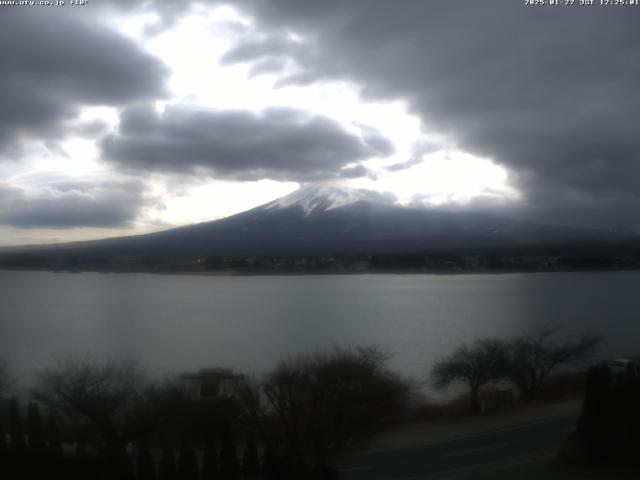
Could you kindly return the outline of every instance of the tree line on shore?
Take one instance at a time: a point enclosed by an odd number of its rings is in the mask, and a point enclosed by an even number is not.
[[[25,413],[16,398],[6,401],[0,421],[0,468],[13,474],[9,478],[42,478],[43,472],[59,471],[71,478],[158,480],[253,479],[307,479],[338,478],[327,459],[356,445],[359,441],[415,407],[416,385],[388,368],[389,357],[378,348],[334,348],[327,351],[287,358],[264,377],[233,380],[213,380],[214,385],[197,384],[177,377],[151,382],[135,362],[126,360],[99,361],[71,354],[39,373]],[[576,365],[587,360],[601,340],[593,334],[557,339],[552,331],[505,340],[490,338],[463,345],[437,362],[430,371],[430,382],[442,388],[461,380],[469,385],[472,412],[480,412],[479,389],[491,382],[508,380],[516,387],[523,402],[533,402],[551,373],[561,366]],[[7,397],[12,382],[7,364],[0,364],[0,398]]]
[[[250,274],[271,273],[358,273],[371,272],[375,273],[396,272],[433,273],[594,271],[640,270],[640,255],[637,250],[614,250],[608,254],[588,249],[582,250],[550,249],[505,250],[471,254],[440,253],[386,254],[342,254],[306,256],[294,255],[279,256],[271,255],[245,256],[193,256],[181,257],[154,255],[143,255],[135,257],[124,255],[67,254],[63,251],[33,252],[0,252],[0,269],[49,270],[56,271],[135,272],[244,273]]]

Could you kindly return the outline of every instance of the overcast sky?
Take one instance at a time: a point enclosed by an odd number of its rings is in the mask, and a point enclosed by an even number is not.
[[[83,6],[0,6],[0,245],[52,242],[146,232],[226,216],[274,199],[308,183],[329,182],[392,193],[399,202],[429,208],[479,209],[544,223],[640,229],[640,22],[640,7],[569,4],[530,6],[523,0],[402,0],[248,0],[195,2],[91,0]]]

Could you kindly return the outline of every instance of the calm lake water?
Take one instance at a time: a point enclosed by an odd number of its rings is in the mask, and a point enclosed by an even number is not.
[[[312,351],[332,344],[379,345],[392,353],[392,367],[416,378],[423,378],[434,359],[448,352],[461,342],[488,335],[508,336],[551,326],[562,327],[565,334],[588,331],[606,334],[603,352],[617,357],[640,351],[640,272],[593,273],[554,273],[487,275],[354,275],[225,277],[128,274],[21,272],[0,271],[0,356],[8,360],[14,371],[25,379],[50,363],[55,356],[71,351],[102,357],[124,356],[135,357],[152,372],[181,372],[209,366],[228,366],[259,373],[268,370],[286,355]]]

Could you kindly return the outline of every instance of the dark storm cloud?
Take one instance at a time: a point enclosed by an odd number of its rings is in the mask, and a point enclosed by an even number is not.
[[[375,178],[375,173],[371,171],[362,165],[358,165],[350,167],[346,167],[342,169],[337,173],[339,177],[348,179],[359,178],[364,177]]]
[[[14,153],[21,138],[49,139],[64,136],[67,122],[76,115],[78,107],[84,105],[121,106],[133,101],[156,98],[164,94],[163,80],[168,71],[159,61],[146,54],[131,41],[90,19],[70,14],[66,8],[55,9],[3,8],[0,17],[0,64],[2,68],[0,79],[0,150]]]
[[[250,63],[251,67],[249,71],[250,75],[269,74],[277,74],[279,77],[275,85],[277,87],[292,85],[302,86],[311,84],[333,73],[339,74],[327,69],[329,65],[323,61],[322,53],[315,45],[305,41],[293,40],[288,34],[270,34],[248,39],[236,45],[223,55],[221,61],[222,65],[229,65],[237,63]],[[322,64],[322,73],[314,71]]]
[[[508,167],[531,208],[548,212],[570,212],[592,208],[609,211],[610,222],[628,220],[618,209],[633,200],[640,177],[640,130],[637,119],[640,108],[640,28],[640,9],[632,7],[571,6],[535,7],[511,0],[431,2],[412,0],[399,3],[382,0],[330,0],[322,2],[301,2],[297,0],[240,0],[234,3],[254,15],[263,33],[228,52],[225,61],[262,62],[289,57],[303,68],[294,78],[285,76],[283,82],[310,82],[336,78],[352,80],[363,86],[363,94],[373,98],[404,98],[429,130],[446,134],[462,148],[478,155],[488,156]],[[299,45],[281,40],[289,30],[311,39],[310,54],[306,59]],[[559,201],[572,204],[556,208]]]
[[[74,132],[75,134],[89,138],[96,138],[101,136],[105,134],[109,131],[109,125],[106,121],[100,120],[93,120],[85,122],[79,124]]]
[[[414,156],[405,161],[395,163],[386,167],[385,169],[390,172],[395,172],[405,170],[409,168],[419,164],[423,162],[423,159],[420,157]]]
[[[295,41],[284,36],[273,36],[269,35],[262,38],[257,38],[249,40],[238,45],[224,55],[221,60],[223,65],[233,64],[238,62],[251,61],[257,58],[276,58],[280,57],[287,58],[299,58],[304,55],[308,55],[308,49],[303,43]]]
[[[287,64],[286,60],[275,58],[271,58],[263,61],[255,62],[251,67],[249,71],[249,76],[252,77],[268,74],[276,74],[282,72],[286,68]]]
[[[119,182],[111,181],[92,183],[73,181],[65,181],[34,189],[25,189],[0,183],[0,224],[23,228],[50,228],[63,229],[77,227],[101,227],[112,228],[125,226],[135,219],[146,202],[143,185],[138,182]]]
[[[203,168],[222,178],[245,180],[266,178],[288,180],[315,180],[341,176],[341,168],[355,162],[376,156],[388,156],[392,151],[392,145],[375,131],[362,129],[362,136],[354,135],[329,118],[310,114],[294,109],[274,108],[257,115],[247,111],[229,111],[195,110],[184,107],[173,107],[160,114],[149,106],[127,109],[122,115],[118,133],[107,137],[102,144],[104,158],[129,169],[153,170],[173,172],[190,172]]]
[[[382,156],[388,156],[394,153],[395,149],[394,145],[389,139],[382,135],[378,129],[364,124],[356,124],[361,130],[361,135],[364,142],[379,153]]]
[[[412,150],[412,155],[406,160],[395,163],[386,167],[386,171],[395,172],[410,168],[423,162],[423,156],[429,154],[436,152],[443,149],[442,146],[432,142],[424,141],[420,141],[413,145]]]

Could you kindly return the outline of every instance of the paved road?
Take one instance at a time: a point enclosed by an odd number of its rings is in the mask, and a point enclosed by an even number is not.
[[[378,449],[346,455],[335,460],[341,473],[340,478],[346,480],[448,480],[472,478],[483,472],[496,471],[539,459],[552,457],[565,440],[568,433],[577,425],[577,413],[559,415],[493,431],[470,435],[450,441],[421,446],[387,449]]]

